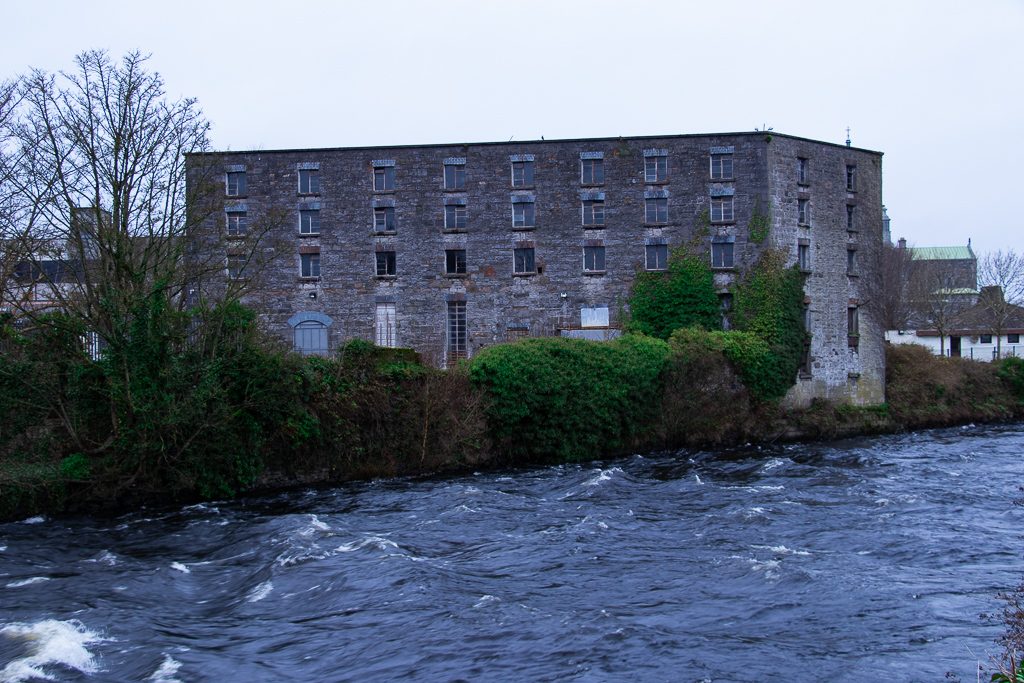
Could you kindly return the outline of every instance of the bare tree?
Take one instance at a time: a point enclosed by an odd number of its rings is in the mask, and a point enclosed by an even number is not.
[[[14,281],[14,269],[23,257],[20,248],[21,241],[17,239],[17,194],[14,190],[13,171],[17,158],[17,151],[11,139],[11,123],[19,100],[18,81],[0,82],[0,308],[9,309],[14,295],[11,285]]]
[[[887,244],[881,248],[879,266],[875,279],[870,286],[872,290],[870,297],[886,330],[904,330],[910,328],[915,316],[914,287],[919,277],[920,263],[913,259],[912,250],[904,246],[895,247]]]
[[[978,302],[983,321],[996,339],[996,354],[1001,357],[1001,344],[1002,336],[1011,324],[1012,319],[1020,317],[1020,307],[1024,302],[1024,257],[1011,250],[1004,251],[999,250],[985,255],[979,264],[979,280],[982,287]]]
[[[16,229],[24,247],[37,260],[60,260],[66,280],[50,292],[61,308],[79,318],[108,342],[114,343],[138,303],[156,292],[177,302],[188,280],[181,268],[190,226],[211,187],[203,182],[185,186],[185,154],[206,149],[209,126],[192,98],[167,102],[160,74],[145,71],[146,56],[132,52],[116,64],[103,52],[87,52],[77,56],[75,72],[56,75],[34,70],[25,80],[21,91],[23,114],[9,127],[19,147],[19,156],[12,170],[13,189],[27,209]]]
[[[85,453],[100,453],[139,418],[136,389],[158,381],[160,359],[186,348],[197,348],[212,358],[217,352],[219,331],[208,325],[196,343],[192,325],[166,313],[183,310],[194,302],[189,293],[213,273],[225,284],[225,249],[190,249],[190,244],[223,195],[223,175],[213,169],[213,158],[201,154],[186,167],[186,155],[207,151],[209,126],[194,99],[168,100],[160,74],[145,69],[147,57],[136,52],[113,62],[104,51],[79,54],[73,72],[54,74],[33,70],[16,88],[17,104],[4,124],[4,190],[13,209],[3,226],[23,270],[47,289],[51,307],[67,314],[65,318],[41,318],[39,307],[16,301],[20,317],[30,323],[85,328],[108,348],[109,365],[103,379],[120,402],[110,402],[112,432],[90,441],[73,420],[55,408],[76,448]],[[245,283],[241,280],[219,288],[220,297],[238,298]],[[234,244],[236,249],[255,251],[260,229]]]
[[[912,315],[918,328],[933,328],[940,337],[940,355],[946,355],[946,336],[954,328],[956,317],[965,307],[964,302],[956,293],[956,278],[952,267],[946,267],[940,262],[932,262],[925,268],[915,267],[908,284],[909,299],[912,304]]]

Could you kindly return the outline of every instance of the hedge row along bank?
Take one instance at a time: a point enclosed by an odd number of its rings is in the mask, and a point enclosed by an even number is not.
[[[994,364],[936,357],[911,345],[888,349],[888,404],[863,409],[817,402],[806,410],[786,411],[779,401],[794,379],[804,334],[800,324],[799,274],[770,259],[762,261],[734,290],[733,329],[722,331],[720,310],[701,314],[702,323],[674,329],[663,339],[632,332],[610,343],[560,338],[529,339],[485,349],[471,360],[447,371],[425,366],[411,350],[378,348],[360,340],[347,343],[330,357],[304,357],[277,346],[260,332],[252,312],[237,304],[187,312],[172,310],[161,297],[152,297],[133,312],[131,327],[95,361],[82,350],[83,326],[60,314],[39,318],[32,327],[16,329],[8,318],[0,327],[0,516],[7,519],[37,514],[222,498],[273,487],[545,462],[577,461],[633,452],[894,431],[979,421],[1020,419],[1024,414],[1024,361],[1010,358]],[[692,262],[666,274],[666,280],[680,274],[701,289],[707,282]]]

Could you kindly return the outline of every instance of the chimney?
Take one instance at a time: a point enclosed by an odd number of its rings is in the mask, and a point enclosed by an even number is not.
[[[982,301],[986,301],[995,304],[1004,304],[1004,295],[1001,287],[997,285],[983,286],[980,292],[979,299]]]
[[[900,250],[905,249],[907,245],[907,243],[906,239],[901,237],[898,241],[897,245]]]

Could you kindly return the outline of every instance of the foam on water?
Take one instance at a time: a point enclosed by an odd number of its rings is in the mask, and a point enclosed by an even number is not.
[[[335,549],[336,552],[351,552],[368,547],[372,547],[379,550],[398,549],[399,547],[396,543],[388,539],[377,536],[371,536],[366,538],[343,544]]]
[[[771,546],[759,545],[752,545],[752,549],[768,550],[774,553],[783,555],[806,556],[812,555],[809,551],[792,549],[784,545]]]
[[[6,584],[6,588],[16,588],[35,584],[45,582],[51,580],[49,577],[32,577],[30,578],[11,582]]]
[[[45,522],[46,518],[42,516],[36,516],[25,519],[20,523],[24,524],[28,524],[30,525],[35,524],[40,524]]]
[[[586,481],[583,485],[586,486],[597,486],[604,482],[612,479],[614,474],[620,474],[624,471],[618,467],[613,467],[607,470],[597,470],[597,475]]]
[[[275,561],[278,566],[285,567],[289,567],[299,565],[308,562],[321,560],[329,557],[330,553],[317,548],[311,549],[306,548],[291,552],[283,552],[276,557]]]
[[[169,566],[175,570],[186,574],[190,574],[190,569],[185,565],[179,562],[174,562]]]
[[[92,673],[98,670],[95,659],[85,646],[108,639],[88,630],[79,620],[62,621],[50,619],[32,623],[10,623],[0,627],[0,637],[21,641],[27,646],[28,654],[8,663],[0,672],[0,683],[17,683],[34,679],[59,680],[47,668],[62,666],[84,673]]]
[[[747,562],[755,572],[763,572],[766,578],[776,578],[777,574],[776,570],[781,564],[779,560],[759,560],[755,558],[748,558]]]
[[[83,561],[89,563],[97,563],[109,566],[115,566],[118,562],[117,556],[109,550],[104,550],[96,556]]]
[[[309,537],[330,530],[330,526],[320,520],[316,514],[309,515],[310,521],[309,526],[302,529],[298,532],[298,535],[304,537]]]
[[[251,589],[246,597],[246,601],[252,603],[260,601],[267,597],[273,590],[273,584],[271,580],[267,580]]]
[[[760,470],[766,472],[777,468],[786,465],[788,461],[784,459],[778,458],[773,458],[761,466]]]
[[[182,683],[181,679],[177,678],[176,675],[182,664],[170,656],[165,654],[164,659],[158,669],[147,679],[156,683]]]
[[[473,609],[477,609],[493,603],[501,602],[501,599],[493,595],[485,594],[473,605]]]

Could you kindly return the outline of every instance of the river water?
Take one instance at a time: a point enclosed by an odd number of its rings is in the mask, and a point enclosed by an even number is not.
[[[966,428],[821,444],[635,456],[615,461],[438,479],[373,482],[243,501],[137,513],[117,518],[32,519],[0,526],[0,680],[141,681],[555,681],[944,681],[947,670],[975,682],[978,662],[987,663],[1003,627],[978,615],[1001,609],[994,595],[1021,581],[1023,508],[1012,505],[1024,470],[1024,425]]]

